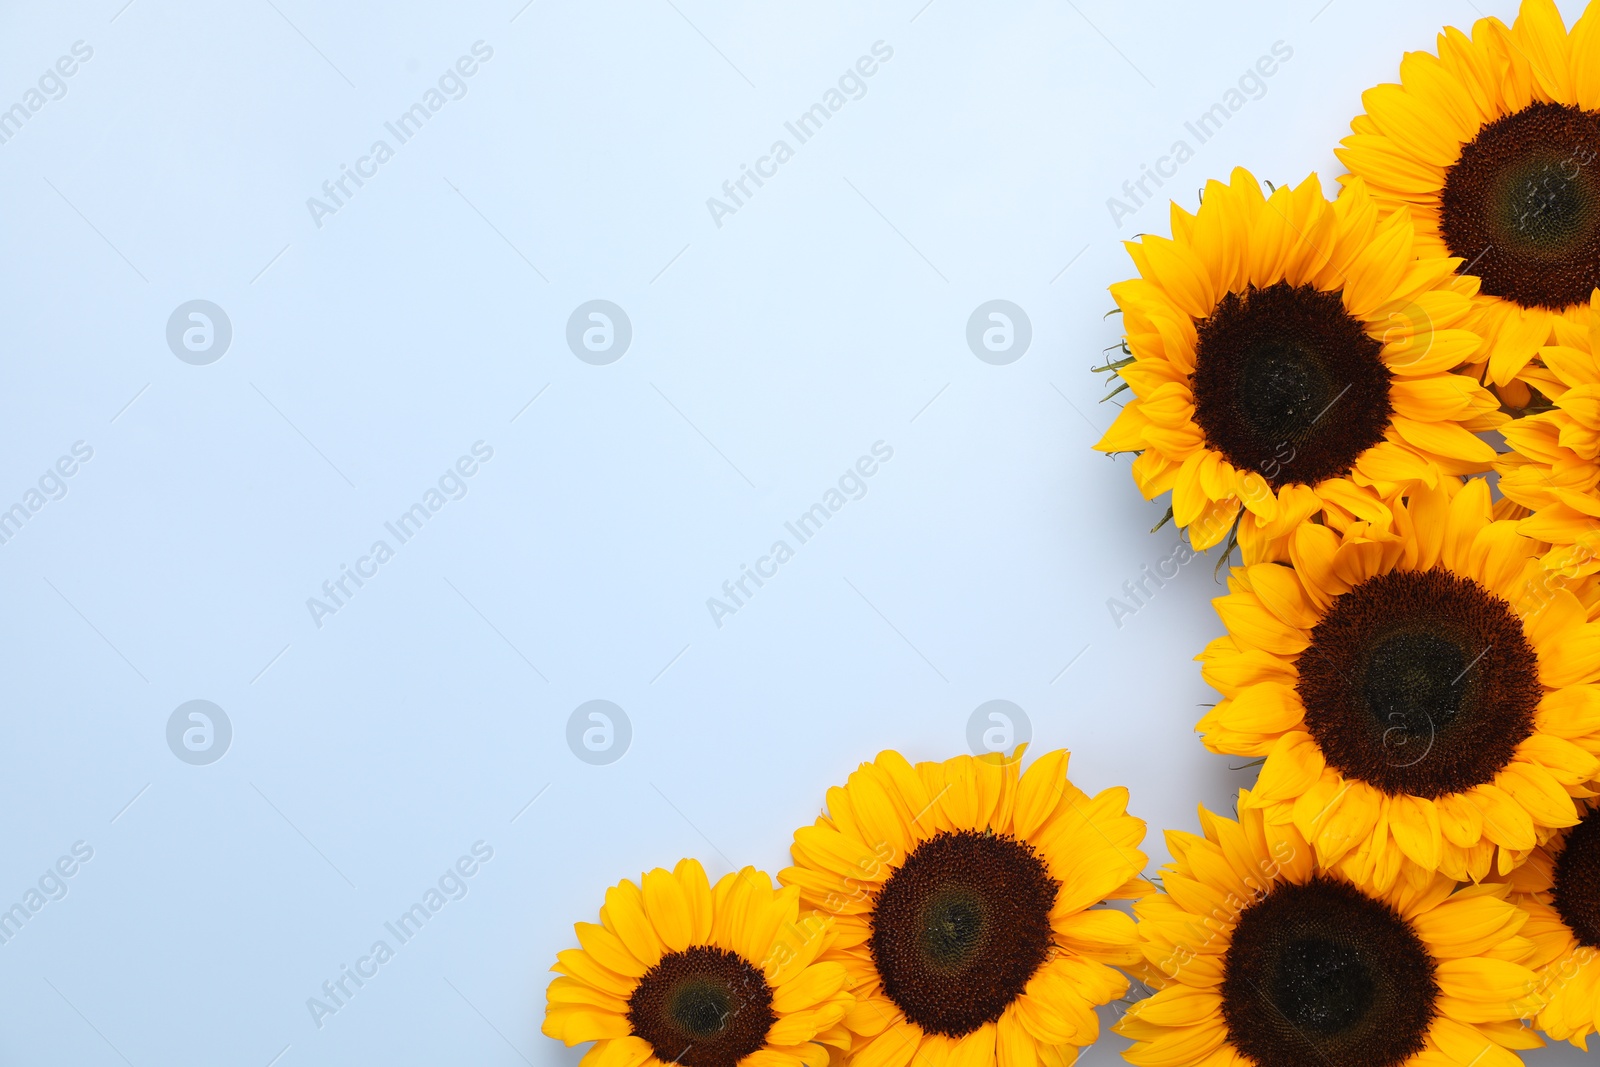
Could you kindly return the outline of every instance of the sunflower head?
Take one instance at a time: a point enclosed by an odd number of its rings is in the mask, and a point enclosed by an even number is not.
[[[1455,276],[1456,261],[1440,256],[1419,258],[1409,217],[1402,211],[1384,215],[1358,182],[1328,202],[1315,175],[1266,196],[1250,173],[1236,169],[1230,183],[1208,182],[1197,215],[1172,206],[1172,238],[1149,236],[1127,245],[1140,276],[1111,287],[1124,319],[1128,357],[1110,366],[1133,394],[1096,449],[1137,453],[1132,476],[1147,499],[1172,491],[1172,517],[1200,550],[1235,535],[1248,562],[1279,558],[1293,528],[1314,515],[1336,525],[1389,521],[1387,501],[1412,484],[1435,486],[1441,477],[1486,470],[1495,452],[1474,434],[1505,422],[1494,397],[1473,379],[1450,371],[1476,357],[1482,339],[1462,326],[1475,283]]]
[[[1600,771],[1600,625],[1591,621],[1596,579],[1548,569],[1541,544],[1517,533],[1517,522],[1493,519],[1486,482],[1475,479],[1419,491],[1395,508],[1394,530],[1353,527],[1343,533],[1309,523],[1293,533],[1286,562],[1235,568],[1228,595],[1213,601],[1228,632],[1201,653],[1204,676],[1224,697],[1196,728],[1212,751],[1266,758],[1249,803],[1266,809],[1272,822],[1292,822],[1315,849],[1320,864],[1385,892],[1402,876],[1419,885],[1437,870],[1459,879],[1481,880],[1493,869],[1503,873],[1558,829],[1577,822],[1574,800]]]
[[[770,876],[750,868],[726,875],[712,888],[700,863],[687,858],[670,871],[658,868],[643,875],[638,885],[626,879],[607,891],[598,924],[580,923],[575,927],[581,947],[560,952],[554,969],[560,975],[549,983],[543,1033],[566,1043],[596,1042],[583,1059],[583,1067],[634,1067],[673,1064],[701,1067],[829,1067],[828,1045],[847,1046],[848,1036],[840,1024],[853,1003],[842,964],[816,960],[833,940],[833,923],[820,916],[800,917],[797,890],[773,888]]]
[[[1536,1047],[1539,1040],[1519,1022],[1534,973],[1520,962],[1530,946],[1518,933],[1528,917],[1505,899],[1510,887],[1486,884],[1455,891],[1454,880],[1439,874],[1379,891],[1318,865],[1315,851],[1292,822],[1274,822],[1241,790],[1238,822],[1200,810],[1203,836],[1168,832],[1173,862],[1162,871],[1163,892],[1137,903],[1144,975],[1157,992],[1132,1006],[1115,1029],[1135,1042],[1124,1057],[1142,1067],[1194,1064],[1265,1067],[1398,1067],[1405,1064],[1486,1064],[1514,1067],[1521,1061],[1507,1049]]]
[[[1386,209],[1406,209],[1413,218],[1422,255],[1454,257],[1460,277],[1478,282],[1466,324],[1491,342],[1484,352],[1490,376],[1512,406],[1523,407],[1546,374],[1534,359],[1559,320],[1579,316],[1600,279],[1600,10],[1592,3],[1569,33],[1553,0],[1525,0],[1512,27],[1490,17],[1474,23],[1470,35],[1451,27],[1438,36],[1436,53],[1407,53],[1400,67],[1400,83],[1379,85],[1363,94],[1365,113],[1357,117],[1337,154],[1350,170],[1340,181],[1361,182]]]
[[[1586,801],[1581,820],[1532,852],[1526,861],[1504,879],[1513,892],[1509,898],[1529,916],[1522,933],[1534,946],[1526,962],[1536,969],[1536,982],[1527,1000],[1528,1013],[1548,1036],[1587,1049],[1587,1038],[1600,1028],[1600,807]]]
[[[1133,923],[1125,913],[1095,906],[1106,900],[1143,895],[1143,823],[1125,813],[1127,791],[1116,787],[1090,798],[1066,780],[1067,752],[1046,753],[1020,774],[1021,748],[1012,756],[963,757],[913,765],[897,752],[884,752],[827,793],[827,814],[794,834],[794,866],[780,873],[780,881],[799,890],[805,903],[833,919],[837,942],[821,959],[843,965],[858,1003],[844,1021],[851,1035],[851,1067],[904,1067],[924,1057],[975,1067],[1066,1067],[1099,1034],[1094,1008],[1123,995],[1128,981],[1112,967],[1137,961]]]

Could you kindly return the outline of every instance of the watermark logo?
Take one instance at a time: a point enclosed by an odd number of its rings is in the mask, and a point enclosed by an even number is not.
[[[566,728],[567,743],[574,755],[583,762],[593,765],[607,765],[621,759],[630,746],[632,735],[631,722],[623,709],[613,702],[601,699],[588,701],[578,706],[569,717]]]
[[[608,365],[622,358],[630,345],[632,337],[631,321],[623,308],[610,301],[598,299],[586,302],[573,311],[566,325],[566,337],[569,348],[581,360],[592,365]]]
[[[166,337],[170,350],[181,360],[195,366],[209,365],[221,359],[231,345],[232,329],[230,318],[221,307],[209,300],[197,299],[180,304],[170,315],[166,328]]]
[[[992,365],[1006,365],[1016,362],[1025,354],[1031,342],[1032,334],[1031,321],[1023,309],[1012,301],[996,299],[988,301],[978,306],[969,318],[965,329],[968,346],[979,359]]]
[[[1381,336],[1385,364],[1393,370],[1402,370],[1418,365],[1429,356],[1436,339],[1435,323],[1425,307],[1409,301],[1397,308],[1391,307],[1385,315],[1386,325]]]
[[[1025,711],[1013,702],[1001,699],[985,701],[974,710],[968,720],[966,733],[969,750],[976,755],[995,753],[1010,753],[1016,746],[1031,742],[1031,722]]]
[[[1432,716],[1424,709],[1418,709],[1413,715],[1399,710],[1391,711],[1386,717],[1390,724],[1383,732],[1380,745],[1384,750],[1386,762],[1392,767],[1407,768],[1416,765],[1429,755],[1436,739],[1436,727]],[[1424,722],[1426,730],[1419,729],[1420,724],[1415,721],[1419,716]]]
[[[186,763],[198,766],[208,765],[221,759],[230,746],[232,737],[231,721],[223,709],[211,701],[197,699],[183,703],[173,711],[167,722],[166,736],[169,747],[177,758]]]

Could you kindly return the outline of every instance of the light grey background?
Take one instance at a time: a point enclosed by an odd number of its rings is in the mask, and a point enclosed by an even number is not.
[[[1175,547],[1118,462],[1088,450],[1113,414],[1088,368],[1119,335],[1105,287],[1131,270],[1119,240],[1167,225],[1159,202],[1114,225],[1106,200],[1185,139],[1196,154],[1160,192],[1193,207],[1199,185],[1241,163],[1278,182],[1340,171],[1332,153],[1366,86],[1394,77],[1402,53],[1480,15],[1473,3],[1013,3],[474,0],[451,4],[111,1],[4,6],[0,19],[0,108],[19,101],[80,40],[94,52],[0,149],[5,388],[0,391],[0,508],[10,507],[80,440],[94,453],[0,550],[5,713],[0,719],[0,907],[19,900],[80,840],[94,854],[0,951],[0,1062],[7,1064],[573,1064],[579,1056],[538,1035],[548,966],[615,880],[695,854],[714,876],[749,862],[775,871],[830,785],[885,746],[930,759],[966,750],[970,714],[990,699],[1024,708],[1037,749],[1069,745],[1081,787],[1128,784],[1159,864],[1162,827],[1194,828],[1197,802],[1224,808],[1247,775],[1203,751],[1190,730],[1209,694],[1190,659],[1214,633],[1212,559],[1195,561],[1119,628],[1106,601]],[[339,1012],[316,1027],[306,1005],[478,841],[494,856]],[[167,745],[168,716],[188,700],[214,701],[232,723],[231,748],[210,765],[183,763]],[[595,298],[625,309],[633,341],[615,363],[591,366],[566,347],[568,316]],[[187,300],[214,301],[233,326],[223,358],[191,366],[167,347],[167,318]],[[568,716],[590,699],[624,708],[633,738],[621,760],[594,766],[567,748]],[[980,361],[966,345],[968,316],[992,299],[1025,309],[1032,345],[1009,365]],[[494,453],[407,545],[384,530],[480,440]],[[784,130],[880,40],[894,54],[806,145]],[[894,454],[806,545],[784,531],[880,440]],[[481,40],[494,54],[406,145],[384,130]],[[1281,40],[1293,54],[1205,145],[1184,130]],[[396,554],[319,628],[306,602],[383,537]],[[306,202],[382,137],[396,155],[318,227]],[[718,227],[705,202],[783,138],[795,155]],[[795,555],[719,628],[706,603],[783,538]],[[1083,1062],[1119,1063],[1110,1035]]]

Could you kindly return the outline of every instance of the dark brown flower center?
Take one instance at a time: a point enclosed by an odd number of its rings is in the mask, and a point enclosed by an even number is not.
[[[1491,781],[1533,730],[1533,714],[1542,695],[1537,658],[1509,604],[1475,582],[1440,568],[1427,571],[1398,571],[1374,576],[1337,598],[1311,632],[1311,644],[1299,658],[1297,690],[1306,708],[1305,724],[1331,768],[1390,793],[1435,798]]]
[[[1600,817],[1600,809],[1593,809],[1569,832],[1557,860],[1553,890],[1553,902],[1563,921],[1582,945],[1600,949]]]
[[[1302,885],[1282,883],[1242,911],[1224,962],[1222,1008],[1230,1042],[1259,1067],[1396,1067],[1423,1049],[1439,992],[1432,958],[1412,928],[1393,908],[1343,882],[1320,877]]]
[[[1586,302],[1600,280],[1600,121],[1600,114],[1561,104],[1538,102],[1483,126],[1447,172],[1441,199],[1441,232],[1452,255],[1466,260],[1458,270],[1481,278],[1482,292],[1528,307],[1559,309]]]
[[[870,949],[885,992],[913,1023],[930,1033],[959,1037],[999,1018],[1050,955],[1052,934],[1048,917],[1059,887],[1040,857],[1027,845],[1008,836],[974,831],[945,832],[920,844],[880,889],[874,904]]]
[[[1196,420],[1209,446],[1221,452],[1234,467],[1259,472],[1274,489],[1290,483],[1312,484],[1347,473],[1361,453],[1382,440],[1390,418],[1389,373],[1379,357],[1382,343],[1366,335],[1362,324],[1344,309],[1340,293],[1281,283],[1225,295],[1208,318],[1197,324],[1196,368],[1192,377]]]
[[[693,946],[681,952],[668,953],[642,977],[628,1001],[628,1019],[634,1034],[650,1043],[658,1060],[693,1067],[731,1067],[763,1046],[776,1017],[772,1009],[772,992],[760,970],[736,953],[709,946]]]

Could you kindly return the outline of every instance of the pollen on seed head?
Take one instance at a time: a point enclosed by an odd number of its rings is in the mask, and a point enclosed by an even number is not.
[[[1373,576],[1337,598],[1312,631],[1310,644],[1298,661],[1297,691],[1306,708],[1305,725],[1330,766],[1348,777],[1360,779],[1385,792],[1435,798],[1492,781],[1534,729],[1534,714],[1543,693],[1536,655],[1509,603],[1470,579],[1439,568],[1426,571],[1397,571]]]
[[[1557,860],[1552,894],[1553,902],[1564,923],[1581,945],[1600,949],[1600,824],[1599,809],[1593,809],[1586,814],[1578,824],[1569,831]]]
[[[650,1044],[661,1063],[677,1063],[689,1067],[734,1067],[741,1059],[762,1048],[776,1017],[772,1007],[772,992],[761,971],[737,953],[710,946],[693,946],[683,951],[668,953],[640,979],[628,1001],[628,1018],[633,1033]]]
[[[1600,277],[1600,113],[1542,100],[1483,126],[1447,171],[1440,199],[1440,231],[1451,254],[1464,260],[1458,271],[1479,277],[1482,292],[1525,306],[1557,310],[1587,302]]]
[[[1209,446],[1221,452],[1235,468],[1259,472],[1275,490],[1290,483],[1311,484],[1348,473],[1360,454],[1383,440],[1392,412],[1389,396],[1390,373],[1379,357],[1382,347],[1344,307],[1339,293],[1282,283],[1225,294],[1209,317],[1197,324],[1197,345],[1193,378],[1194,418]]]
[[[1282,882],[1241,913],[1223,962],[1222,1011],[1231,1044],[1259,1067],[1301,1067],[1312,1063],[1335,1067],[1397,1067],[1424,1049],[1440,993],[1433,959],[1411,926],[1387,903],[1371,898],[1346,882],[1320,877],[1303,884]]]
[[[1032,847],[1007,835],[968,830],[942,833],[920,844],[879,890],[874,903],[870,949],[886,995],[922,1030],[955,1038],[998,1019],[1049,956],[1052,935],[1049,918],[1059,886]]]

